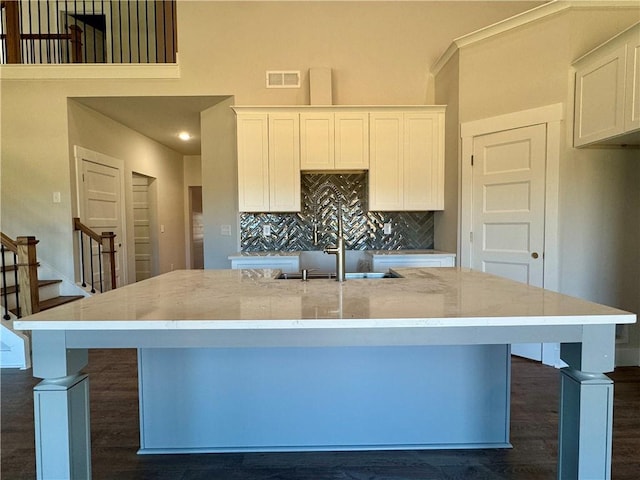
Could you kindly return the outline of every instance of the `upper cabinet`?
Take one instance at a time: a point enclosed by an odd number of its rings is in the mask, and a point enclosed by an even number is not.
[[[234,107],[237,118],[239,211],[244,212],[293,212],[301,210],[300,185],[300,171],[336,171],[369,170],[369,211],[416,211],[441,210],[444,206],[444,106],[370,107],[337,107]]]
[[[640,22],[618,35],[574,62],[575,77],[574,147],[596,144],[603,145],[640,145]]]
[[[369,181],[369,210],[378,211],[410,211],[443,210],[444,203],[444,106],[409,108],[392,111],[372,111],[370,115],[370,158]]]
[[[269,113],[246,111],[237,111],[238,177],[239,211],[244,212],[296,212],[301,210],[300,186],[299,115],[294,113],[280,112]]]
[[[301,112],[300,115],[301,170],[364,170],[369,168],[369,143],[368,112],[343,110],[337,111],[332,111],[328,109]]]

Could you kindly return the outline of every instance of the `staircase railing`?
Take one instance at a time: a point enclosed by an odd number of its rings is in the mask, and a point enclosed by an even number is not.
[[[80,251],[79,262],[82,286],[86,288],[91,287],[91,293],[102,292],[116,288],[115,232],[103,232],[99,234],[80,222],[80,218],[73,218],[74,231],[79,232],[79,245]],[[88,241],[88,249],[85,251],[85,241]],[[96,290],[96,283],[99,288]]]
[[[175,63],[177,59],[176,0],[0,0],[0,64],[56,64],[79,63]]]
[[[18,236],[15,241],[0,231],[2,278],[3,287],[2,292],[4,311],[3,318],[8,321],[11,317],[9,311],[9,295],[15,295],[15,313],[17,317],[30,315],[39,311],[38,266],[36,248],[38,241],[34,236]],[[13,272],[13,286],[8,286],[7,277],[9,272]],[[13,255],[13,262],[7,264],[5,254],[8,252]]]

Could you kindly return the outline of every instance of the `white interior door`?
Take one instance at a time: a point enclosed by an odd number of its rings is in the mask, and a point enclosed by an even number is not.
[[[535,125],[476,136],[473,141],[472,205],[471,268],[539,287],[543,287],[544,277],[545,179],[546,153],[546,124]],[[521,344],[512,346],[512,353],[537,360],[542,360],[542,344]]]
[[[123,185],[123,179],[121,169],[116,166],[99,163],[99,160],[88,159],[81,155],[80,200],[80,218],[84,224],[99,234],[110,231],[115,233],[116,285],[121,286],[126,284],[126,270],[123,263],[126,257],[124,248],[123,203],[122,195]],[[94,255],[97,255],[97,247],[94,247]],[[98,265],[95,256],[93,265]]]

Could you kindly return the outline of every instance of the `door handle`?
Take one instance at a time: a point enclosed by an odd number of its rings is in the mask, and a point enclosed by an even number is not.
[[[536,252],[533,252],[531,255],[531,256],[533,259],[537,259],[539,256],[540,255]]]

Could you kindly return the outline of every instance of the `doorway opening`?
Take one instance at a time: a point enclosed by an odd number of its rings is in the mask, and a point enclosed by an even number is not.
[[[202,186],[189,186],[189,236],[191,257],[190,266],[193,269],[204,269],[204,251],[203,246],[204,230],[203,219],[202,196]]]
[[[158,272],[157,251],[157,238],[154,232],[158,231],[155,227],[157,214],[155,190],[155,178],[132,172],[132,187],[135,257],[135,270],[136,282],[155,276]]]

